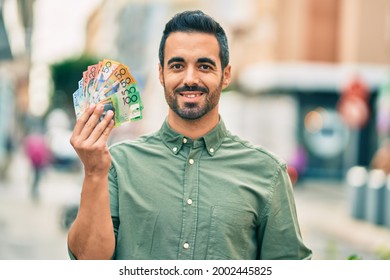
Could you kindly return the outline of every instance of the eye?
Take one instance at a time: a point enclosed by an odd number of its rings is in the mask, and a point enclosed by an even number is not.
[[[209,65],[207,64],[203,64],[199,66],[199,69],[201,70],[208,71],[206,70],[210,70],[213,68]]]
[[[181,64],[175,63],[177,64],[171,64],[169,68],[173,70],[179,70],[183,68],[183,65]]]

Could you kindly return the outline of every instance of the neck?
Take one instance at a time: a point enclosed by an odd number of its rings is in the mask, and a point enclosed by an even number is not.
[[[181,118],[177,114],[170,110],[169,109],[168,118],[168,122],[170,127],[175,131],[186,136],[193,140],[203,137],[205,135],[218,125],[219,121],[219,114],[210,112],[206,115],[199,119],[195,120],[186,120]]]

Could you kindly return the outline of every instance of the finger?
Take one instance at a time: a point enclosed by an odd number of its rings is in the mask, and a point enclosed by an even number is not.
[[[80,139],[84,140],[88,138],[97,125],[99,121],[100,117],[103,112],[103,105],[99,104],[99,106],[98,104],[93,112],[93,113],[89,118],[85,124],[83,129],[80,134]]]
[[[80,134],[91,115],[94,111],[96,106],[97,105],[93,104],[83,113],[77,121],[74,128],[73,133],[74,136],[78,136]]]
[[[114,120],[111,119],[109,123],[105,128],[102,133],[100,138],[96,141],[96,144],[99,145],[103,144],[106,145],[108,138],[114,126]]]
[[[113,117],[114,113],[112,110],[108,110],[106,113],[105,117],[102,120],[95,128],[90,135],[88,139],[88,143],[89,141],[92,145],[93,144],[100,138],[102,134],[110,123]]]

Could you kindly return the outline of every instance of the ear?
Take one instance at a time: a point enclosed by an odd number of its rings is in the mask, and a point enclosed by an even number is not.
[[[226,66],[223,72],[223,78],[222,85],[222,89],[224,89],[230,84],[231,78],[231,66],[230,64]]]
[[[158,66],[159,64],[159,77],[160,83],[163,87],[164,85],[163,70],[163,68],[161,64],[159,62]]]

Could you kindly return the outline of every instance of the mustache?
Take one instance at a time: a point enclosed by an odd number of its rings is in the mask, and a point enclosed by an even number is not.
[[[199,86],[184,86],[176,88],[174,92],[176,93],[187,92],[195,91],[204,93],[208,93],[210,91],[207,88]]]

